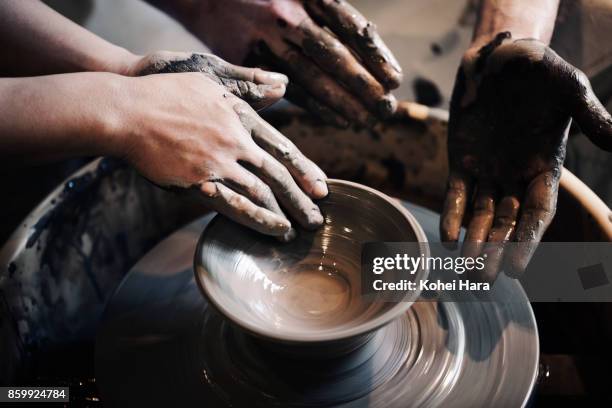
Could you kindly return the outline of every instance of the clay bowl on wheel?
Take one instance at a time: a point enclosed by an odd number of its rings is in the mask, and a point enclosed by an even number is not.
[[[260,339],[271,341],[275,346],[335,345],[344,350],[352,349],[371,332],[404,313],[419,296],[418,292],[406,292],[400,302],[384,302],[380,293],[365,297],[361,296],[361,248],[363,243],[380,241],[419,242],[420,252],[428,256],[427,238],[415,218],[397,201],[369,187],[343,180],[328,180],[329,195],[318,202],[325,219],[324,225],[316,231],[298,230],[298,238],[286,244],[249,230],[219,215],[207,227],[200,238],[195,257],[196,280],[208,301],[231,322]],[[423,279],[429,271],[421,269],[412,278]]]

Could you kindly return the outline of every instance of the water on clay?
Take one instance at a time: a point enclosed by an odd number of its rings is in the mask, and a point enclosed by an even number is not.
[[[350,282],[334,267],[319,265],[301,265],[282,283],[283,287],[276,300],[286,313],[297,319],[302,319],[305,323],[310,320],[323,319],[344,312],[351,302]]]
[[[360,265],[345,259],[336,259],[310,250],[307,255],[292,255],[293,251],[285,252],[282,244],[272,254],[270,258],[265,255],[243,256],[232,266],[228,275],[235,275],[236,279],[229,278],[232,289],[239,297],[251,299],[250,307],[254,315],[262,322],[272,322],[279,329],[291,326],[304,329],[329,328],[351,320],[353,316],[364,312],[369,306],[362,303],[359,297],[360,281],[354,276]],[[303,237],[289,246],[300,248],[310,246],[310,238]],[[257,253],[259,245],[255,243],[251,250],[244,253]]]

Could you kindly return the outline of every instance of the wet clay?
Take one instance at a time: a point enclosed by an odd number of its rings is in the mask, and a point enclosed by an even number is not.
[[[306,7],[318,20],[323,22],[328,26],[342,39],[361,56],[365,64],[388,89],[398,88],[402,78],[402,70],[398,62],[379,36],[375,25],[369,21],[351,5],[347,2],[342,0],[318,0],[316,1],[306,2]]]
[[[289,314],[300,320],[318,319],[325,316],[341,313],[347,308],[351,300],[350,284],[336,268],[322,265],[304,265],[285,275],[286,280],[281,282],[281,286],[285,288],[282,292],[278,302],[285,310]]]
[[[303,18],[300,23],[289,24],[284,18],[276,18],[275,29],[279,33],[268,37],[263,36],[246,59],[248,65],[263,65],[287,73],[300,89],[289,92],[288,98],[320,118],[326,123],[345,128],[344,122],[351,122],[361,126],[372,127],[377,119],[388,119],[396,112],[398,102],[388,90],[399,87],[402,77],[402,71],[396,60],[379,36],[373,23],[367,20],[346,1],[325,1],[303,2],[309,16]],[[338,114],[344,120],[337,120]]]
[[[472,213],[468,229],[468,240],[476,242],[504,242],[512,239],[529,244],[517,247],[505,259],[510,273],[523,271],[537,244],[554,216],[562,165],[565,158],[567,137],[572,116],[584,131],[596,143],[608,137],[600,146],[608,149],[612,134],[610,116],[595,97],[584,75],[561,58],[543,43],[529,39],[514,40],[509,32],[502,32],[470,58],[465,59],[458,72],[451,102],[448,144],[450,172],[448,191],[441,222],[441,236],[444,241],[456,241],[463,217],[467,213]],[[502,250],[489,259],[489,266],[483,278],[489,280],[494,279],[505,255]]]
[[[293,83],[297,84],[298,88],[293,88],[293,96],[297,96],[295,102],[323,120],[327,123],[334,125],[342,124],[342,121],[336,119],[328,111],[340,115],[346,121],[370,128],[379,121],[355,96],[324,71],[296,47],[288,44],[279,56],[264,42],[260,42],[249,58],[249,63],[264,64],[276,70],[287,73]],[[326,107],[322,116],[320,106]]]
[[[170,177],[162,180],[165,184],[196,193],[211,208],[263,234],[289,239],[295,235],[290,218],[305,229],[318,228],[323,222],[323,217],[313,201],[326,195],[325,175],[313,162],[309,160],[286,138],[261,118],[250,105],[266,98],[265,92],[268,87],[281,89],[277,99],[284,93],[288,78],[281,74],[232,65],[213,55],[160,52],[148,56],[148,62],[139,74],[167,74],[189,72],[199,72],[214,80],[224,87],[217,96],[227,110],[231,109],[235,115],[229,115],[236,121],[222,124],[231,134],[215,161],[210,158],[195,166],[196,172],[180,180]],[[213,138],[222,136],[211,134]],[[242,99],[235,98],[231,92]]]
[[[137,75],[142,75],[169,73],[201,72],[220,85],[224,86],[229,92],[255,106],[265,101],[268,93],[286,84],[286,79],[276,78],[279,74],[260,72],[258,74],[265,77],[267,83],[255,83],[254,74],[247,69],[230,64],[214,55],[208,54],[193,53],[178,57],[173,56],[153,55]]]
[[[397,102],[393,96],[387,93],[385,88],[354,57],[350,51],[336,38],[311,20],[307,18],[298,28],[302,40],[301,45],[303,53],[314,61],[325,71],[334,74],[336,78],[355,94],[371,111],[375,112],[382,118],[389,117],[396,110]]]
[[[316,231],[299,230],[295,240],[281,244],[271,239],[265,239],[221,218],[212,222],[202,236],[195,262],[199,282],[207,297],[220,308],[225,315],[241,325],[246,325],[263,336],[278,339],[331,340],[353,334],[365,334],[375,321],[391,319],[396,313],[404,311],[419,294],[415,292],[406,293],[406,302],[381,302],[362,296],[361,285],[361,243],[372,241],[424,241],[425,237],[416,225],[386,197],[372,193],[356,184],[331,180],[329,185],[330,195],[318,203],[325,216],[325,225]],[[416,278],[426,272],[422,271],[409,278]]]
[[[350,125],[348,121],[337,113],[311,96],[300,86],[294,83],[291,83],[287,85],[286,98],[314,115],[314,117],[320,120],[324,123],[340,128],[346,128]]]

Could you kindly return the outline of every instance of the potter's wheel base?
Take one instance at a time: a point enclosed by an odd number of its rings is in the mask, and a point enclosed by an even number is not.
[[[212,217],[206,217],[176,232],[157,246],[137,263],[109,302],[96,344],[96,376],[102,399],[109,406],[172,406],[178,404],[187,407],[316,407],[372,408],[508,406],[517,407],[524,406],[534,386],[539,355],[537,330],[532,310],[522,289],[517,282],[503,276],[497,282],[488,302],[449,302],[423,301],[415,303],[407,313],[378,331],[362,348],[330,363],[323,359],[309,359],[305,363],[278,353],[273,347],[264,347],[226,322],[207,305],[196,284],[192,267],[192,259],[199,234]],[[415,215],[430,239],[436,239],[438,215],[408,203],[407,208]]]
[[[460,373],[465,345],[464,332],[457,308],[453,304],[439,305],[434,302],[421,302],[414,305],[408,313],[374,333],[364,345],[345,355],[338,357],[303,358],[299,355],[280,354],[268,345],[227,323],[216,313],[208,312],[204,322],[203,337],[208,339],[201,343],[200,354],[208,384],[228,406],[246,406],[250,403],[256,406],[302,407],[339,406],[349,403],[362,405],[365,400],[371,406],[387,406],[389,395],[395,395],[400,402],[405,388],[421,396],[414,402],[432,401],[442,397],[443,390],[450,389]],[[448,338],[458,339],[448,344]]]

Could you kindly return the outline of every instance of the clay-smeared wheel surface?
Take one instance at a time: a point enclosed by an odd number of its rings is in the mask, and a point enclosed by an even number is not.
[[[199,235],[211,216],[199,220],[173,234],[142,258],[127,276],[108,305],[98,337],[96,353],[96,373],[103,400],[109,406],[187,406],[210,407],[343,407],[347,408],[466,407],[486,406],[517,407],[525,405],[534,386],[538,357],[538,335],[531,307],[517,282],[503,277],[496,283],[487,302],[453,302],[419,301],[398,318],[374,333],[369,342],[358,350],[333,360],[310,358],[304,359],[283,357],[226,321],[206,303],[194,279],[192,259]],[[432,242],[437,239],[438,215],[406,203]]]

